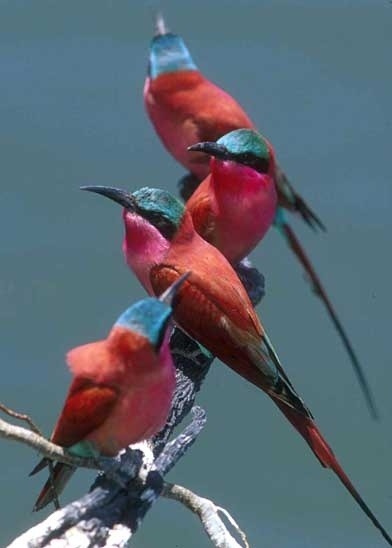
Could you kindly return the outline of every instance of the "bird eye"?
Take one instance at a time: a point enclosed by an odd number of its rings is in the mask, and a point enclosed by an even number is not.
[[[243,163],[249,163],[253,162],[256,158],[254,155],[248,152],[246,152],[241,154],[240,153],[240,158]]]
[[[267,173],[269,169],[269,163],[268,159],[259,157],[249,152],[240,154],[236,160],[245,165],[249,166],[253,168],[257,171],[261,173]]]
[[[175,223],[170,219],[165,216],[160,212],[154,211],[155,210],[144,209],[139,206],[137,209],[140,215],[147,220],[160,231],[160,232],[167,240],[171,240],[177,231],[177,227]]]

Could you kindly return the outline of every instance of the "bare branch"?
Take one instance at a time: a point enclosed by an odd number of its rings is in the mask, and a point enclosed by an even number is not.
[[[214,357],[195,341],[176,328],[171,335],[171,348],[176,368],[176,388],[168,421],[162,431],[152,439],[121,452],[111,463],[116,465],[116,470],[111,469],[107,475],[99,474],[89,493],[77,501],[55,512],[44,521],[17,538],[8,548],[19,548],[26,545],[30,548],[96,547],[121,548],[126,546],[141,524],[146,513],[162,492],[164,476],[185,453],[194,442],[205,423],[205,413],[199,408],[193,408],[196,397],[208,372]],[[75,457],[35,433],[0,420],[0,437],[21,441],[49,458],[80,467],[97,468],[96,462]],[[207,521],[206,530],[216,547],[242,548],[229,534],[218,514],[223,513],[240,535],[244,547],[248,548],[245,536],[228,513],[207,499],[194,496],[204,504],[198,510]],[[248,263],[243,263],[240,267],[242,281],[248,289],[254,305],[263,293],[263,279]],[[169,442],[174,429],[192,410],[194,415],[191,424],[173,441]],[[112,481],[109,476],[120,477],[123,481]],[[127,484],[127,489],[122,488],[118,483]]]
[[[155,466],[158,472],[163,476],[167,474],[191,446],[195,441],[197,437],[205,425],[206,421],[206,414],[204,410],[196,406],[191,409],[193,417],[192,421],[189,426],[186,427],[183,432],[172,441],[167,443],[164,449],[160,454],[155,461]]]
[[[96,461],[97,460],[77,457],[67,452],[64,448],[54,444],[40,435],[25,428],[11,424],[0,418],[0,437],[20,442],[36,450],[44,456],[50,459],[62,462],[74,466],[95,469],[99,468]]]
[[[181,503],[198,516],[208,536],[216,548],[250,548],[245,534],[240,528],[228,511],[215,505],[211,500],[201,497],[183,486],[168,483],[164,483],[162,492],[162,496],[177,501]],[[237,542],[229,532],[218,513],[224,514],[226,518],[242,540],[243,544],[242,546]]]
[[[0,410],[12,417],[25,422],[29,425],[31,430],[37,434],[41,436],[42,436],[42,434],[40,430],[33,421],[27,414],[23,414],[15,411],[0,403]]]
[[[23,534],[10,544],[8,548],[18,548],[25,545],[30,548],[65,547],[75,547],[94,548],[98,545],[113,548],[125,547],[137,530],[148,510],[162,492],[163,480],[155,465],[151,442],[143,442],[121,452],[119,456],[111,460],[117,463],[115,474],[127,484],[126,489],[121,488],[118,481],[112,481],[108,475],[102,474],[98,476],[90,492],[82,498],[55,512],[44,521]],[[165,448],[166,456],[161,462],[164,468],[171,469],[170,457],[177,461],[193,443],[205,421],[205,413],[199,408],[195,408],[193,412],[194,420],[183,433]]]

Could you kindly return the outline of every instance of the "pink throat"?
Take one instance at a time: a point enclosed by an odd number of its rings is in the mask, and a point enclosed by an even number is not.
[[[216,201],[217,232],[216,245],[231,263],[236,263],[246,256],[264,236],[274,219],[277,202],[277,196],[273,178],[268,174],[262,174],[249,167],[229,161],[221,161],[214,158],[211,162],[211,182]],[[233,227],[235,227],[235,235],[233,235]]]
[[[170,244],[154,226],[140,216],[124,210],[123,216],[125,229],[125,235],[123,243],[123,251],[125,259],[128,265],[134,272],[137,277],[149,294],[154,295],[151,285],[149,275],[151,268],[162,261],[170,248]]]
[[[269,174],[262,174],[256,171],[252,168],[232,161],[223,161],[218,159],[212,158],[210,164],[211,172],[215,181],[215,192],[219,192],[222,188],[226,192],[228,188],[235,193],[252,192],[256,191],[260,193],[260,189],[270,185],[270,178]]]

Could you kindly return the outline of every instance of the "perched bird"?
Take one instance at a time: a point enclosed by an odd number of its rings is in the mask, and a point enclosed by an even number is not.
[[[191,215],[196,231],[206,240],[220,250],[230,263],[237,264],[250,253],[263,237],[273,222],[276,211],[277,201],[276,187],[274,182],[275,164],[274,152],[271,144],[253,129],[240,129],[228,133],[215,142],[206,142],[191,146],[189,150],[197,150],[211,155],[211,172],[198,187],[186,204],[187,209]]]
[[[173,316],[180,327],[235,371],[267,394],[306,441],[322,465],[332,469],[349,492],[392,547],[392,539],[363,500],[341,467],[329,446],[318,429],[309,410],[295,390],[284,370],[237,275],[230,264],[221,253],[198,235],[194,228],[191,216],[180,202],[167,192],[159,189],[143,188],[132,193],[116,188],[101,186],[88,186],[81,189],[104,195],[122,206],[125,231],[123,249],[127,263],[147,290],[157,295],[187,271],[192,271],[178,293],[178,300]]]
[[[168,31],[163,17],[159,15],[156,22],[156,34],[151,42],[147,77],[144,88],[144,96],[145,108],[156,131],[167,150],[192,174],[193,182],[187,176],[185,189],[197,187],[198,183],[207,177],[210,169],[207,155],[200,152],[204,151],[219,157],[221,150],[211,150],[211,143],[217,141],[231,131],[246,128],[255,129],[255,125],[238,102],[225,91],[208,80],[198,69],[182,38]],[[368,383],[358,358],[342,324],[312,264],[287,220],[283,209],[299,214],[311,228],[326,230],[318,217],[294,189],[283,171],[274,159],[273,171],[279,206],[276,211],[275,224],[304,269],[315,293],[322,301],[348,354],[372,416],[377,419],[378,413]],[[221,217],[225,222],[218,240],[222,240],[223,231],[229,230],[227,238],[234,238],[238,231],[238,224],[230,224],[230,216],[221,210]],[[242,214],[241,232],[250,232],[255,218],[246,212],[247,202],[242,202]],[[222,162],[216,162],[211,165],[212,177],[217,178]],[[211,223],[207,223],[209,242],[214,238]],[[260,218],[268,218],[270,213],[260,209]],[[198,206],[199,216],[204,218],[207,213],[201,213],[202,206]],[[210,184],[203,181],[202,193]],[[188,147],[195,152],[191,154],[187,151]],[[188,198],[187,190],[181,194]],[[241,216],[239,209],[235,217]],[[251,227],[244,227],[248,221]]]
[[[151,42],[147,75],[144,87],[144,101],[146,110],[155,129],[170,154],[201,182],[209,173],[209,162],[204,154],[188,155],[187,147],[201,141],[215,141],[232,130],[244,128],[256,129],[255,125],[238,102],[226,92],[203,76],[194,62],[190,53],[181,37],[169,31],[161,14],[159,14],[156,23],[156,34]],[[323,224],[295,191],[280,167],[276,164],[276,182],[280,206],[290,210],[299,213],[307,223],[314,227],[324,228]]]
[[[70,453],[83,457],[114,456],[122,449],[131,444],[150,438],[163,427],[168,415],[175,386],[175,371],[169,347],[170,320],[173,312],[174,300],[180,286],[189,274],[185,273],[163,293],[160,299],[150,297],[136,303],[126,310],[117,320],[106,339],[76,347],[67,354],[67,361],[73,377],[64,406],[51,437],[52,442],[68,449]],[[47,481],[36,502],[33,510],[39,510],[57,498],[75,469],[62,463],[56,463],[52,477]],[[44,457],[32,472],[31,475],[48,465],[48,460]]]

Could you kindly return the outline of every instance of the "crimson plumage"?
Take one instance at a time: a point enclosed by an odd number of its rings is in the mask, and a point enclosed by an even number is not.
[[[137,302],[121,315],[105,339],[77,347],[67,353],[67,361],[73,377],[65,402],[51,437],[51,441],[66,448],[72,453],[83,457],[114,456],[122,449],[129,445],[151,437],[163,427],[168,415],[175,386],[175,371],[169,347],[169,331],[172,312],[171,303],[176,291],[187,275],[183,276],[164,295],[162,300],[150,298]],[[56,498],[73,472],[74,468],[58,462],[54,468],[53,478],[47,481],[36,502],[34,509],[39,510]],[[31,473],[36,473],[49,463],[44,458]]]
[[[138,278],[148,290],[158,294],[180,278],[187,271],[192,271],[179,291],[174,316],[176,322],[189,334],[241,376],[261,389],[268,395],[305,440],[324,467],[331,468],[365,513],[392,547],[392,539],[363,500],[343,470],[317,426],[310,411],[292,385],[254,309],[242,284],[229,262],[218,250],[199,236],[194,228],[191,217],[178,200],[165,191],[159,189],[143,188],[132,193],[111,187],[90,187],[82,189],[101,194],[115,201],[124,207],[123,215],[125,230],[123,249],[126,260],[131,269],[136,265]]]
[[[188,147],[203,141],[214,142],[235,129],[255,129],[255,125],[243,108],[232,96],[205,77],[198,69],[187,47],[179,35],[169,32],[161,14],[156,22],[156,34],[151,42],[148,71],[144,87],[144,103],[151,122],[165,147],[192,175],[199,182],[208,177],[209,169],[208,156],[198,152],[187,153]],[[306,273],[315,295],[320,298],[346,350],[372,416],[377,419],[378,413],[371,391],[362,367],[352,344],[319,277],[284,213],[285,209],[297,214],[312,228],[325,230],[324,225],[302,197],[298,194],[280,166],[275,161],[274,178],[279,206],[276,211],[275,224]],[[232,239],[229,260],[236,259],[254,246],[257,234],[252,229],[253,215],[248,215],[248,202],[238,199],[237,217],[242,217],[242,233],[237,223],[230,224],[230,215],[225,218],[224,227],[229,233],[225,240]],[[212,203],[206,198],[205,191],[211,191],[211,183],[204,180],[197,199],[198,204],[195,221],[197,230],[210,241],[219,245],[223,238],[213,234],[214,224],[210,218],[208,223],[200,224],[198,220],[208,218]],[[264,216],[265,212],[261,207],[260,216]],[[260,231],[258,236],[263,237],[264,233]],[[244,234],[250,235],[247,241]],[[222,218],[225,211],[220,211]]]

